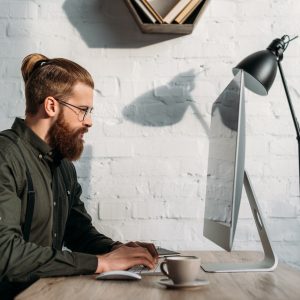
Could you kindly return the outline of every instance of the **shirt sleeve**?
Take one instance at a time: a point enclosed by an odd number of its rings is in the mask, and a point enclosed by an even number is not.
[[[72,205],[69,216],[66,226],[64,240],[66,248],[67,247],[73,251],[85,253],[94,254],[100,255],[111,251],[112,247],[117,243],[110,238],[98,232],[92,224],[92,220],[90,216],[87,212],[85,208],[84,204],[80,199],[82,191],[81,187],[77,180],[76,170],[72,163],[73,172],[73,176],[75,184],[73,191],[73,196]]]
[[[56,250],[51,247],[43,247],[31,242],[26,242],[23,238],[20,222],[21,214],[21,200],[17,195],[17,183],[21,176],[22,167],[16,158],[18,156],[16,151],[14,155],[15,159],[8,161],[6,153],[10,153],[10,151],[1,151],[0,154],[0,258],[0,281],[6,280],[11,281],[30,281],[42,277],[88,274],[94,273],[97,267],[97,257],[94,255],[82,253]]]

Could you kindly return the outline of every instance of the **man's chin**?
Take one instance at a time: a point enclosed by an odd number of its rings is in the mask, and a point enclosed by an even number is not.
[[[82,151],[79,152],[81,153],[77,153],[73,155],[66,156],[65,158],[70,161],[75,161],[79,160],[82,154]]]
[[[70,147],[67,149],[61,145],[58,147],[60,148],[59,150],[63,158],[64,158],[70,161],[77,161],[81,156],[84,148],[83,143],[84,145],[84,141],[80,139],[79,135],[76,139],[77,143],[72,147]]]

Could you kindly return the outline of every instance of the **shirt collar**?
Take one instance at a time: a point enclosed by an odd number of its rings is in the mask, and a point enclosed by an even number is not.
[[[28,143],[33,147],[34,151],[41,160],[43,158],[51,162],[55,161],[58,158],[55,151],[44,141],[37,135],[26,125],[24,120],[20,118],[16,118],[12,126],[12,128],[17,134],[21,139]]]

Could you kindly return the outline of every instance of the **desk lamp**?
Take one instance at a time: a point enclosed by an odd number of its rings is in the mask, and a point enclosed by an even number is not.
[[[245,86],[254,93],[261,95],[267,95],[273,83],[276,76],[278,66],[291,113],[296,131],[298,143],[298,153],[299,175],[299,189],[300,187],[300,131],[299,124],[297,120],[291,100],[289,92],[281,64],[283,58],[283,54],[289,44],[289,42],[299,37],[297,36],[290,38],[287,34],[282,37],[273,40],[266,50],[259,51],[248,56],[239,63],[233,70],[233,74],[236,75],[240,70],[244,70],[245,82]]]

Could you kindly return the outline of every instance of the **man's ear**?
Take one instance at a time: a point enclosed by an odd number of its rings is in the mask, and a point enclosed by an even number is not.
[[[47,116],[51,117],[55,117],[59,112],[59,107],[58,102],[52,97],[50,96],[46,98],[43,103],[44,103],[44,109]]]

